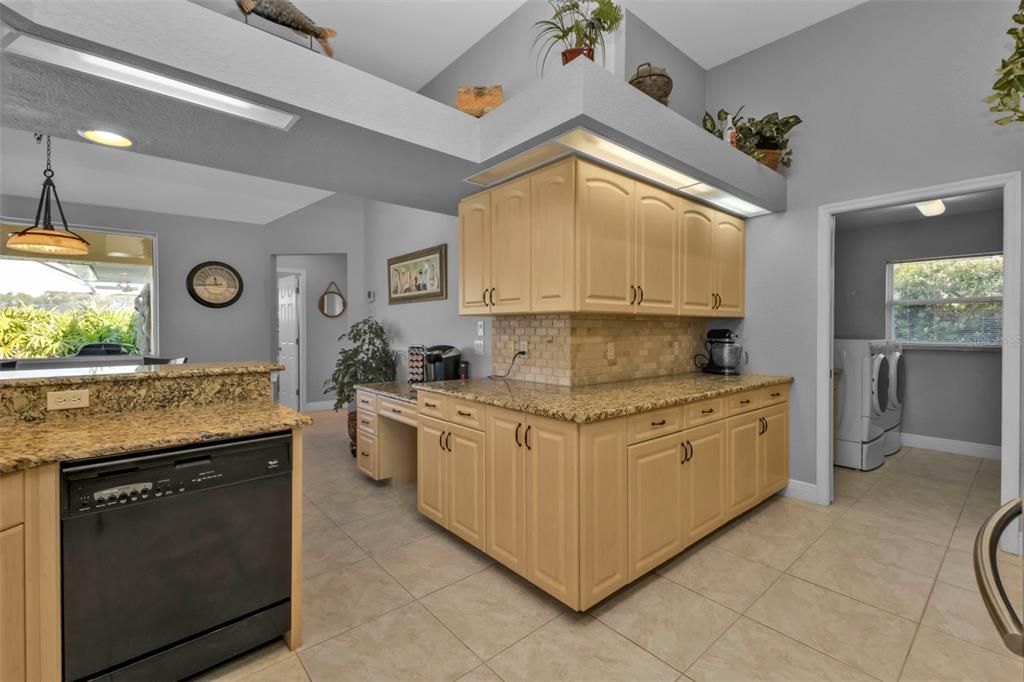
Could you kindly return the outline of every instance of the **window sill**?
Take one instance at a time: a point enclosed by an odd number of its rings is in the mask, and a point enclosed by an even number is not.
[[[972,352],[1001,352],[1004,347],[998,345],[965,344],[939,343],[903,342],[903,350],[932,350],[949,351]]]

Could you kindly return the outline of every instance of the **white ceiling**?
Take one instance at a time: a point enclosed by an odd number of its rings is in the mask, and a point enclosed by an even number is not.
[[[860,4],[867,0],[622,0],[625,6],[704,68],[710,69]]]
[[[99,146],[92,143],[53,139],[53,159],[54,179],[62,202],[91,204],[211,219],[238,221],[263,225],[333,194],[332,192],[179,161]],[[0,134],[3,150],[0,177],[0,194],[36,197],[40,194],[45,158],[43,145],[37,145],[31,133],[2,127]]]
[[[294,4],[320,26],[334,29],[338,35],[330,41],[335,55],[335,59],[416,92],[524,3],[524,0],[294,0]],[[191,0],[198,4],[241,21],[243,17],[234,0]],[[249,24],[301,43],[306,41],[289,30],[251,14]]]
[[[837,217],[836,225],[838,229],[853,229],[920,221],[930,219],[925,216],[912,203],[893,206],[869,209],[842,214]],[[997,189],[949,197],[940,197],[946,205],[946,211],[941,215],[946,216],[1000,210],[1002,206],[1002,191]]]

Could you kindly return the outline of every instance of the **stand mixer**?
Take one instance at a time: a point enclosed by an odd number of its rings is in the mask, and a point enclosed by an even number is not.
[[[728,329],[713,329],[708,331],[705,342],[705,354],[698,354],[694,356],[694,364],[704,372],[722,375],[739,375],[739,366],[749,363],[749,355],[738,342],[739,337],[736,333]]]

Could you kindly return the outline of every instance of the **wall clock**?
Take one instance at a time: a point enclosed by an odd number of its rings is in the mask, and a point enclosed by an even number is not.
[[[187,276],[186,283],[188,292],[195,301],[207,307],[218,308],[230,306],[240,298],[243,290],[243,281],[238,271],[228,264],[217,261],[208,261],[196,265]]]

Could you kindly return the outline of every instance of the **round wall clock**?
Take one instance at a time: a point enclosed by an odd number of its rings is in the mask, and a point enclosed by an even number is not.
[[[208,261],[196,265],[188,274],[186,282],[188,292],[195,301],[207,307],[218,308],[230,306],[240,298],[243,290],[243,281],[238,271],[226,263],[215,261]]]

